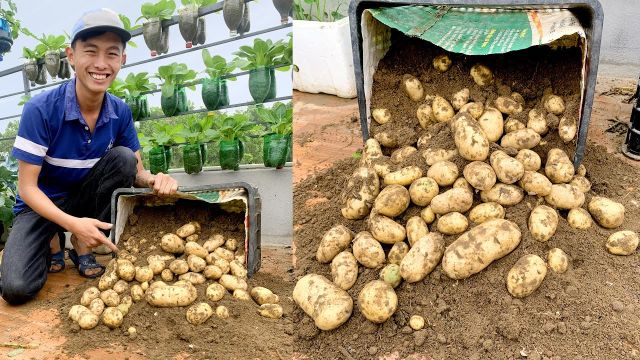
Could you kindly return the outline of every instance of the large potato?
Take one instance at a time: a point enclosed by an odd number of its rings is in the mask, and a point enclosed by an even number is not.
[[[438,95],[437,94],[432,102],[432,109],[434,118],[439,122],[446,122],[455,116],[455,112],[451,104],[444,98]]]
[[[390,121],[391,121],[391,115],[389,110],[385,108],[377,108],[372,110],[372,116],[375,121],[379,124],[384,124]]]
[[[438,220],[437,225],[437,230],[441,233],[448,235],[454,235],[459,234],[463,232],[467,229],[468,225],[468,221],[466,217],[462,214],[458,212],[451,212],[441,216]]]
[[[502,137],[504,129],[504,121],[502,113],[498,110],[492,107],[486,107],[484,112],[477,121],[480,127],[484,132],[489,142],[496,142]]]
[[[495,185],[496,181],[496,175],[492,167],[484,162],[479,161],[475,161],[468,164],[464,167],[463,172],[464,177],[473,188],[480,190],[489,190]]]
[[[202,324],[208,320],[213,314],[213,310],[209,304],[203,302],[193,305],[189,307],[186,313],[186,318],[189,323],[193,325],[198,325]]]
[[[392,185],[386,186],[379,194],[375,200],[373,210],[380,214],[393,218],[403,213],[408,207],[410,203],[410,195],[408,190],[404,186],[393,184]]]
[[[349,251],[343,251],[334,258],[331,263],[331,271],[333,282],[343,290],[349,290],[356,282],[358,275],[358,264],[356,258]]]
[[[578,175],[577,175],[568,183],[579,189],[581,192],[586,193],[590,191],[591,189],[591,183],[586,177]]]
[[[189,268],[192,272],[194,272],[198,273],[204,270],[204,269],[207,265],[206,261],[202,258],[196,255],[192,255],[194,254],[188,256],[187,261]]]
[[[185,246],[185,250],[184,252],[186,256],[194,255],[203,259],[207,258],[206,257],[209,253],[204,247],[200,245],[196,242],[188,242]]]
[[[242,278],[227,274],[225,274],[220,277],[219,282],[223,287],[228,290],[233,291],[237,289],[247,290],[248,288],[246,281]]]
[[[572,185],[566,184],[553,184],[549,195],[545,196],[545,199],[548,204],[559,209],[567,209],[567,210],[580,207],[584,204],[585,196],[582,192]]]
[[[448,161],[453,159],[458,154],[457,150],[450,150],[437,148],[435,149],[431,148],[427,148],[426,150],[422,152],[422,155],[428,165],[431,166],[440,161]]]
[[[345,205],[341,210],[343,216],[348,219],[354,220],[361,219],[368,215],[375,199],[379,193],[379,189],[380,185],[378,176],[374,169],[366,167],[360,167],[354,171],[352,176],[349,180],[344,192],[341,195],[341,203]]]
[[[431,201],[439,192],[439,187],[437,183],[434,179],[427,177],[422,177],[415,180],[411,185],[409,189],[409,193],[411,201],[415,204],[419,206],[427,206]]]
[[[517,114],[523,111],[522,105],[513,99],[509,97],[503,96],[499,96],[494,102],[495,108],[499,110],[502,114],[511,115]]]
[[[174,234],[169,233],[164,235],[161,239],[161,247],[164,251],[175,254],[180,254],[184,252],[185,246],[184,240],[178,236]]]
[[[533,171],[525,171],[522,177],[519,182],[520,187],[530,195],[547,196],[551,191],[552,184],[546,176],[537,172]]]
[[[184,281],[179,281],[172,285],[162,285],[149,287],[146,292],[146,300],[151,306],[160,307],[180,307],[192,304],[197,299],[197,290],[190,282]]]
[[[115,259],[110,260],[106,267],[106,269],[104,273],[101,277],[98,283],[98,289],[102,291],[112,288],[119,279],[117,272],[117,259],[113,258]]]
[[[375,134],[374,137],[382,146],[389,148],[393,148],[397,147],[398,143],[398,138],[395,133],[391,133],[386,131],[382,131]]]
[[[477,122],[467,113],[463,112],[456,115],[453,119],[451,125],[455,144],[461,157],[470,161],[484,161],[489,154],[489,142],[484,132]]]
[[[510,133],[518,130],[522,130],[528,128],[522,122],[517,119],[509,117],[505,122],[504,125],[504,132],[506,133]]]
[[[460,108],[460,112],[466,112],[470,114],[475,120],[477,120],[481,117],[484,112],[484,106],[482,103],[478,102],[471,102],[466,104]]]
[[[434,214],[440,215],[452,212],[458,212],[463,213],[469,210],[473,203],[473,194],[465,189],[459,188],[454,188],[441,193],[432,199],[430,206]]]
[[[489,85],[493,83],[493,74],[491,70],[486,66],[481,64],[477,64],[473,66],[470,71],[470,74],[476,84],[480,86],[485,86]]]
[[[135,268],[133,264],[128,260],[122,259],[118,259],[117,262],[117,273],[120,278],[126,281],[132,281],[135,277]]]
[[[252,298],[258,305],[269,304],[275,304],[279,302],[279,297],[267,288],[261,287],[252,288],[250,293]]]
[[[517,298],[522,298],[527,296],[534,292],[542,283],[546,275],[547,270],[545,262],[538,255],[529,254],[520,258],[510,270],[507,276],[507,288],[510,294]]]
[[[234,260],[230,262],[230,273],[235,276],[241,278],[246,278],[247,276],[247,270],[242,263],[236,260]]]
[[[406,281],[411,283],[419,281],[423,279],[434,270],[439,263],[444,253],[445,242],[441,235],[436,233],[430,233],[418,240],[404,257],[400,264],[400,274]]]
[[[526,171],[534,171],[534,172],[539,170],[541,166],[541,159],[539,155],[535,152],[531,150],[527,149],[520,149],[515,157],[515,158],[522,163]]]
[[[207,287],[206,292],[206,296],[209,301],[215,302],[221,300],[227,292],[224,286],[223,286],[218,283],[212,283]]]
[[[489,190],[481,191],[480,195],[483,202],[495,202],[503,206],[512,206],[517,204],[522,201],[524,197],[524,193],[521,188],[517,187],[517,186],[499,183],[495,185]]]
[[[438,123],[434,116],[433,111],[431,104],[421,104],[416,111],[416,116],[418,119],[420,126],[424,129],[426,129],[433,124]]]
[[[495,150],[490,157],[490,162],[498,180],[505,184],[512,184],[521,179],[524,174],[524,165],[517,160],[509,156],[504,152],[500,150]]]
[[[563,273],[567,271],[569,263],[569,259],[566,253],[562,250],[558,248],[553,248],[549,250],[547,257],[548,267],[553,271],[557,273]]]
[[[321,263],[329,263],[339,253],[347,248],[350,244],[354,234],[349,229],[342,225],[337,225],[327,231],[323,236],[316,254],[316,259]]]
[[[385,282],[380,280],[373,280],[364,286],[358,296],[358,306],[361,313],[370,321],[376,323],[382,323],[389,319],[395,312],[397,308],[398,302],[397,296],[392,286]]]
[[[541,139],[540,135],[531,129],[525,129],[521,130],[517,130],[509,133],[503,136],[500,145],[506,148],[512,148],[517,150],[526,149],[531,149],[539,144]]]
[[[407,186],[422,176],[422,171],[419,167],[415,166],[409,166],[401,169],[397,171],[392,172],[384,176],[383,181],[385,185],[390,185],[395,184],[405,186]]]
[[[544,102],[544,106],[547,111],[555,115],[559,115],[563,113],[565,109],[565,105],[563,99],[559,96],[555,95],[551,95],[547,97],[546,97]]]
[[[577,131],[577,124],[575,118],[568,116],[563,116],[560,120],[558,128],[559,135],[562,140],[566,143],[570,142],[575,138]]]
[[[308,274],[298,280],[293,291],[293,298],[297,305],[308,315],[313,319],[316,326],[322,330],[332,330],[338,327],[347,321],[351,315],[353,307],[353,301],[350,295],[344,290],[340,288],[322,276],[315,274]]]
[[[222,269],[221,270],[218,266],[212,265],[207,265],[202,272],[206,279],[211,279],[215,280],[219,279],[222,275],[223,274]]]
[[[86,307],[90,305],[93,300],[99,298],[100,296],[100,290],[96,287],[89,287],[84,291],[80,301],[80,304]]]
[[[503,219],[505,215],[505,211],[503,207],[499,204],[494,202],[489,202],[485,203],[482,203],[474,207],[469,213],[469,219],[473,222],[477,224],[483,223],[489,220],[494,219]]]
[[[456,164],[450,161],[441,161],[434,164],[428,169],[427,173],[427,177],[432,179],[440,186],[449,186],[453,184],[459,175],[459,171]]]
[[[278,319],[282,317],[283,313],[283,311],[282,306],[281,306],[277,304],[264,304],[259,306],[258,312],[261,316],[274,319]]]
[[[393,264],[387,264],[381,271],[379,277],[380,279],[395,288],[401,283],[402,279],[400,273],[400,269],[399,265]]]
[[[548,132],[548,126],[546,118],[544,113],[537,109],[533,109],[529,111],[528,116],[527,128],[531,129],[542,136]]]
[[[430,224],[434,222],[436,216],[432,209],[431,210],[431,206],[428,206],[423,209],[422,209],[420,213],[420,217],[424,220],[426,224]]]
[[[104,302],[99,298],[95,298],[97,299],[92,300],[88,307],[89,309],[94,315],[99,316],[101,315],[105,308]]]
[[[588,211],[584,209],[580,208],[574,208],[569,211],[567,217],[567,221],[569,225],[573,228],[585,230],[591,227],[592,223],[592,218]]]
[[[86,307],[82,305],[73,305],[70,309],[68,316],[71,320],[77,322],[80,316],[83,312],[90,312],[90,310]]]
[[[217,248],[222,246],[225,242],[224,236],[220,234],[216,234],[209,237],[209,239],[203,244],[203,248],[210,253],[215,251]]]
[[[548,151],[546,166],[545,167],[545,174],[553,184],[563,183],[568,183],[574,177],[575,171],[573,164],[565,152],[560,149],[555,148]]]
[[[143,266],[145,267],[136,267],[136,271],[135,280],[139,282],[140,283],[147,282],[151,280],[152,280],[154,275],[152,270],[147,266]]]
[[[528,228],[533,238],[539,241],[544,242],[548,241],[555,233],[556,231],[559,219],[556,210],[545,205],[537,205],[532,211],[528,220]]]
[[[502,219],[493,219],[478,225],[462,235],[446,248],[442,261],[442,268],[444,273],[452,279],[463,279],[479,272],[488,266],[494,261],[501,258],[511,252],[519,245],[521,238],[521,233],[516,223]]]
[[[414,76],[406,73],[403,77],[402,86],[405,92],[409,97],[412,100],[416,102],[424,100],[424,90],[422,84],[419,79]]]
[[[424,221],[420,216],[413,216],[407,221],[406,225],[406,229],[407,237],[411,246],[418,240],[422,237],[427,235],[429,232],[427,225]]]
[[[177,235],[182,238],[185,238],[200,231],[201,227],[199,223],[196,221],[192,221],[180,227],[176,232]]]
[[[388,254],[388,261],[391,265],[392,264],[400,265],[401,262],[404,257],[408,252],[409,250],[409,246],[404,242],[399,242],[394,244]]]
[[[353,254],[359,263],[368,268],[377,268],[383,265],[385,260],[385,254],[380,243],[375,239],[373,237],[369,232],[363,231],[356,235],[352,246]]]
[[[470,94],[470,92],[468,88],[463,88],[463,89],[453,94],[451,104],[455,110],[460,110],[464,105],[468,103]]]
[[[214,252],[218,257],[226,260],[230,262],[234,260],[235,258],[235,254],[231,251],[225,248],[219,247]]]
[[[406,231],[404,226],[387,217],[373,213],[372,213],[367,221],[369,230],[372,236],[381,243],[386,244],[392,244],[403,241],[406,237]]]
[[[123,316],[122,312],[115,307],[107,307],[102,314],[102,321],[108,328],[115,329],[121,325],[123,320]]]
[[[180,280],[187,281],[193,284],[193,285],[197,285],[205,283],[206,279],[203,275],[199,273],[189,272],[181,275],[177,278]]]
[[[144,290],[142,290],[141,286],[137,284],[133,284],[130,289],[131,297],[134,302],[138,302],[142,300],[143,299],[145,294]]]
[[[608,252],[615,255],[629,255],[633,254],[636,250],[638,246],[639,242],[639,238],[637,234],[633,231],[627,230],[616,232],[610,235],[606,243],[606,247]]]
[[[120,295],[121,295],[126,292],[129,291],[129,286],[127,282],[121,279],[116,282],[113,287],[113,290]]]
[[[588,210],[599,225],[605,228],[611,229],[619,227],[624,222],[625,207],[620,203],[616,202],[604,197],[594,196],[588,204]]]
[[[398,164],[402,163],[408,159],[412,155],[417,152],[416,148],[412,146],[402,146],[404,147],[398,149],[393,152],[390,158],[390,159],[393,163]]]
[[[188,264],[185,260],[179,259],[173,261],[169,264],[169,268],[173,273],[177,275],[181,275],[187,273],[189,270],[189,266]]]
[[[103,291],[100,295],[100,299],[104,302],[106,306],[114,307],[118,305],[120,301],[120,297],[117,292],[111,289],[110,289]]]

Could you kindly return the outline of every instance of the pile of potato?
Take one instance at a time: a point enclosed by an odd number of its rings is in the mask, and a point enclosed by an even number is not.
[[[534,108],[526,109],[525,99],[517,92],[482,103],[470,102],[469,89],[461,89],[448,100],[437,94],[426,94],[420,80],[412,75],[404,75],[401,92],[416,103],[416,120],[424,130],[437,123],[448,122],[456,148],[424,148],[431,135],[427,134],[418,140],[418,148],[410,146],[396,148],[397,140],[392,133],[380,132],[366,142],[359,166],[354,172],[341,198],[343,218],[354,220],[366,219],[367,230],[354,234],[347,227],[338,224],[323,235],[315,257],[321,263],[330,264],[332,279],[311,273],[298,280],[293,293],[294,300],[315,322],[321,330],[335,329],[347,321],[353,312],[353,300],[347,292],[356,282],[360,266],[380,270],[380,278],[365,285],[357,296],[358,308],[365,318],[375,323],[386,322],[398,308],[398,299],[394,289],[403,281],[410,283],[421,281],[440,264],[445,275],[452,279],[464,279],[479,272],[517,248],[522,238],[522,231],[528,231],[536,241],[545,242],[552,240],[560,220],[558,210],[568,210],[567,222],[575,229],[589,229],[594,219],[602,228],[615,229],[624,221],[624,205],[603,197],[593,196],[585,208],[586,194],[592,190],[583,165],[576,170],[564,149],[555,148],[548,151],[545,163],[534,149],[550,131],[556,130],[564,142],[573,141],[577,131],[574,114],[565,114],[564,99],[548,90]],[[514,297],[527,297],[542,284],[548,268],[555,272],[564,273],[571,262],[563,249],[553,248],[546,255],[528,254],[519,259],[505,277],[507,291]],[[611,254],[630,255],[638,246],[638,235],[630,230],[612,233],[604,246]],[[526,195],[537,196],[538,204],[531,210],[527,229],[520,229],[516,223],[504,219],[509,207],[521,203]],[[487,66],[477,65],[471,68],[471,78],[480,87],[491,85],[495,76]],[[425,175],[418,166],[402,166],[403,161],[417,152],[419,147],[429,168]],[[380,124],[394,121],[391,109],[372,109],[373,120]],[[396,220],[411,206],[422,207],[420,215],[409,218],[404,225]],[[444,54],[434,59],[433,66],[444,73],[452,63]],[[442,234],[459,236],[447,247]],[[459,168],[452,160],[458,156],[466,160],[464,168]],[[526,124],[514,116],[526,111],[529,115]],[[391,148],[390,156],[385,156],[381,147]],[[414,322],[418,328],[420,321],[417,317]]]
[[[123,321],[133,303],[144,302],[155,307],[183,307],[190,306],[186,311],[186,318],[189,323],[196,325],[206,322],[214,313],[221,318],[229,318],[229,309],[223,305],[217,306],[214,310],[208,302],[195,303],[198,297],[197,286],[206,286],[206,300],[213,303],[220,301],[228,292],[232,292],[234,298],[245,301],[255,301],[259,307],[257,311],[262,316],[276,319],[282,317],[283,309],[278,303],[280,298],[265,287],[254,287],[248,292],[247,271],[244,265],[244,250],[235,238],[225,238],[220,234],[213,235],[201,244],[199,242],[201,225],[197,222],[193,221],[182,226],[174,233],[166,233],[153,248],[161,247],[163,254],[147,256],[147,266],[133,266],[138,258],[126,250],[119,251],[117,257],[110,261],[97,286],[86,289],[81,297],[79,305],[72,306],[68,316],[83,329],[93,329],[100,321],[111,329],[120,327]],[[135,328],[130,328],[129,333],[136,333]]]

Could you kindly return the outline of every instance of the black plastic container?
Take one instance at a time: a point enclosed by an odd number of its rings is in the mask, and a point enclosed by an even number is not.
[[[457,1],[449,0],[352,0],[349,7],[349,18],[351,30],[351,36],[358,103],[363,140],[366,141],[369,137],[367,113],[364,83],[363,51],[361,21],[364,10],[371,8],[389,7],[409,5],[425,5],[465,7],[538,9],[569,9],[577,17],[585,31],[586,37],[587,55],[585,71],[584,93],[578,132],[578,139],[573,162],[576,167],[580,164],[583,159],[595,90],[602,34],[602,28],[604,16],[601,4],[596,0],[530,0],[526,1],[518,0],[461,0]]]
[[[178,191],[186,193],[204,193],[208,192],[241,188],[245,190],[247,195],[247,207],[248,213],[245,219],[244,225],[247,236],[246,243],[244,244],[245,252],[245,261],[248,277],[250,277],[260,269],[261,263],[261,200],[257,189],[244,182],[229,183],[190,187],[180,187]],[[150,189],[136,188],[120,188],[113,193],[111,201],[111,222],[113,225],[113,229],[117,229],[118,198],[123,195],[144,196],[151,195],[152,191]],[[111,241],[115,244],[116,231],[111,231]]]
[[[629,127],[626,139],[621,149],[624,154],[630,158],[640,161],[640,78],[635,95],[631,99],[635,99],[635,103],[632,109]]]

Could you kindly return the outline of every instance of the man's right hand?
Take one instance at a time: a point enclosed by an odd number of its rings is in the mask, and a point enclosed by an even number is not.
[[[100,229],[105,230],[109,230],[112,228],[112,224],[104,222],[91,218],[76,218],[68,230],[77,237],[76,238],[90,248],[94,248],[103,244],[110,248],[112,251],[117,252],[118,248],[108,239]]]

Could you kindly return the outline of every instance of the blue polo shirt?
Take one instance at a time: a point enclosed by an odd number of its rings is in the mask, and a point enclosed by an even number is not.
[[[83,180],[95,164],[114,146],[125,146],[136,152],[140,147],[130,109],[122,100],[106,92],[93,134],[90,130],[80,111],[75,90],[76,78],[54,89],[34,96],[24,106],[12,153],[16,159],[32,164],[41,166],[38,182],[38,186],[50,199],[55,200],[65,197],[71,189],[76,188]],[[27,206],[18,195],[13,211],[17,214]]]

